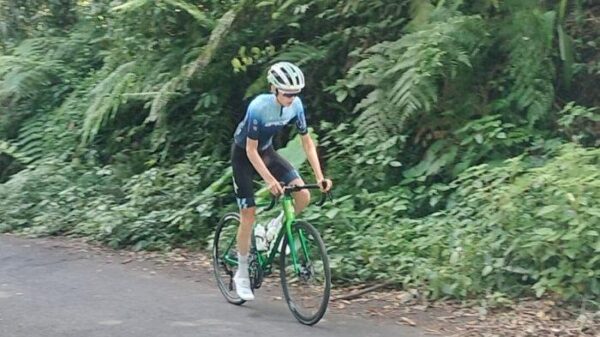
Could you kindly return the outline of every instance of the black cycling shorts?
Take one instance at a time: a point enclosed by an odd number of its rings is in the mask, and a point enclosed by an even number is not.
[[[255,207],[253,181],[254,176],[257,172],[248,158],[245,149],[233,144],[231,152],[231,158],[233,174],[233,181],[234,189],[238,205],[240,209]],[[287,160],[282,157],[271,146],[266,149],[258,152],[267,168],[278,181],[288,184],[295,179],[300,177],[298,172]]]

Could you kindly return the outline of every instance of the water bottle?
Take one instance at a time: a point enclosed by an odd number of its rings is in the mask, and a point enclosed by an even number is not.
[[[256,243],[256,247],[258,251],[265,251],[267,250],[266,231],[264,226],[260,224],[256,224],[254,228],[254,234]]]
[[[280,215],[275,218],[272,219],[267,225],[266,235],[266,239],[268,243],[269,244],[274,241],[281,227],[283,218],[283,211]]]

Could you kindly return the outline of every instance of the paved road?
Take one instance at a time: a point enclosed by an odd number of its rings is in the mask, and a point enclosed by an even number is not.
[[[0,337],[7,337],[137,337],[162,337],[259,336],[263,337],[278,336],[310,337],[329,336],[359,337],[374,336],[390,337],[395,336],[412,337],[425,336],[421,331],[396,325],[387,325],[354,317],[329,313],[320,323],[313,327],[302,326],[291,315],[283,301],[274,301],[259,297],[256,301],[240,306],[227,304],[212,284],[212,280],[184,278],[180,275],[163,271],[153,272],[143,268],[137,268],[133,264],[110,263],[105,257],[83,251],[58,247],[48,240],[19,238],[12,236],[0,235]]]

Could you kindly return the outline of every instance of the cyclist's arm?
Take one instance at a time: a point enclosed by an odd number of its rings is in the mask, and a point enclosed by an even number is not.
[[[259,134],[263,124],[260,112],[260,105],[255,98],[248,106],[246,120],[247,118],[247,129],[246,148],[245,148],[247,156],[253,166],[267,184],[271,184],[275,179],[269,171],[258,153]]]
[[[266,183],[270,185],[274,183],[278,184],[277,180],[273,176],[267,168],[262,159],[258,153],[258,140],[249,138],[247,138],[246,143],[246,150],[247,156],[250,161],[256,170]]]
[[[316,148],[313,141],[308,133],[301,135],[301,139],[304,150],[307,156],[309,162],[312,168],[317,182],[321,182],[324,179],[319,160],[317,155]]]

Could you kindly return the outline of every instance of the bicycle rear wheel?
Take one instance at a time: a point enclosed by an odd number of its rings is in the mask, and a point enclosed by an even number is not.
[[[328,305],[331,287],[331,276],[329,262],[324,243],[319,233],[313,226],[306,222],[298,221],[292,227],[294,243],[289,243],[286,235],[280,252],[280,276],[284,296],[289,308],[298,321],[307,325],[315,325],[324,315]],[[292,250],[296,253],[298,260],[296,265],[293,263]]]
[[[217,283],[219,289],[227,301],[233,304],[240,305],[246,301],[242,299],[236,294],[233,278],[237,269],[238,264],[237,245],[237,233],[240,222],[239,214],[235,213],[227,213],[220,221],[216,229],[212,247],[213,267],[214,273]]]

